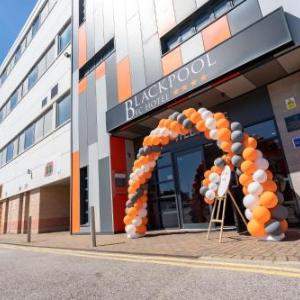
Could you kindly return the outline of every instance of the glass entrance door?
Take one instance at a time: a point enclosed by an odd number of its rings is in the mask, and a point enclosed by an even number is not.
[[[180,217],[182,228],[207,228],[210,216],[210,210],[209,206],[205,204],[203,197],[200,195],[199,190],[201,186],[201,181],[204,177],[205,168],[203,151],[201,146],[194,149],[181,152],[175,154],[176,175],[177,195]]]

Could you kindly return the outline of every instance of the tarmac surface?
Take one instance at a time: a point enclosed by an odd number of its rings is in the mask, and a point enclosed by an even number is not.
[[[170,257],[113,253],[104,253],[88,251],[53,249],[39,247],[6,245],[0,244],[0,299],[159,299],[299,299],[300,291],[300,264],[295,262],[254,262],[242,260],[207,260],[194,258]]]

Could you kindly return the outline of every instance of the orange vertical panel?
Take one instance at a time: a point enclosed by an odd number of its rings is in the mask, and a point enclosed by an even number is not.
[[[182,62],[181,51],[180,47],[177,47],[177,48],[167,54],[162,58],[163,74],[166,75],[170,74],[172,72],[182,66]]]
[[[131,81],[130,66],[129,58],[125,57],[124,59],[120,61],[117,65],[117,74],[118,94],[118,101],[121,102],[125,101],[128,98],[132,95]]]
[[[79,94],[83,93],[87,88],[87,80],[88,79],[84,78],[79,82],[78,86],[78,90]]]
[[[175,15],[174,12],[173,1],[171,0],[155,0],[157,23],[159,36],[162,36],[176,25]]]
[[[86,63],[87,59],[87,41],[86,30],[86,26],[84,22],[79,28],[78,37],[78,56],[79,62],[78,60],[79,68],[80,68]]]
[[[204,29],[202,32],[203,41],[205,50],[206,51],[214,47],[227,39],[231,37],[231,35],[227,18],[227,16],[224,16]]]
[[[78,150],[77,152],[72,153],[72,175],[71,173],[72,179],[71,181],[72,185],[72,233],[76,233],[80,232],[80,158]]]
[[[95,78],[98,79],[104,76],[105,74],[106,67],[105,66],[105,62],[102,63],[96,68],[95,73]]]

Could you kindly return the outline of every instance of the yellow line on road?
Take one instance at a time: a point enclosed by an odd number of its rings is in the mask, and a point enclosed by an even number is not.
[[[124,262],[139,263],[156,264],[197,269],[208,269],[232,271],[270,275],[287,277],[292,278],[300,278],[300,269],[262,265],[242,263],[232,263],[226,262],[208,261],[195,259],[177,258],[173,258],[161,256],[150,256],[130,254],[96,252],[76,250],[55,249],[38,247],[23,246],[7,245],[1,244],[0,247],[8,249],[23,250],[34,252],[62,255],[81,257]]]

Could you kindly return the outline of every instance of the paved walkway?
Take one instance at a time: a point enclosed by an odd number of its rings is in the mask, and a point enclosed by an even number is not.
[[[286,240],[281,242],[271,242],[259,241],[255,238],[238,234],[234,231],[228,231],[224,233],[223,243],[219,244],[218,240],[219,236],[219,232],[212,232],[209,240],[206,239],[206,232],[161,231],[148,233],[146,237],[134,240],[128,240],[124,234],[110,235],[97,235],[97,248],[92,248],[90,236],[86,235],[71,235],[67,232],[33,235],[31,246],[92,250],[97,251],[158,255],[179,256],[195,258],[234,259],[259,260],[276,261],[300,261],[300,229],[291,229],[288,234]],[[26,235],[8,234],[0,235],[0,243],[27,245],[26,240]]]

